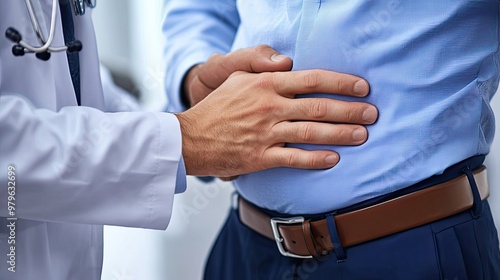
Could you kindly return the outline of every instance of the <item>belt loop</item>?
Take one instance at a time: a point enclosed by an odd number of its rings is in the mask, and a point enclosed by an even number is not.
[[[333,245],[334,253],[336,254],[337,258],[337,262],[343,262],[346,258],[346,254],[344,249],[341,243],[336,224],[334,217],[334,213],[326,215],[326,219],[328,228],[331,241]]]
[[[474,218],[478,218],[481,214],[482,212],[483,206],[480,194],[476,183],[473,175],[469,167],[465,167],[462,171],[465,173],[468,179],[469,183],[470,184],[474,202],[473,201],[473,206],[471,209],[472,214]]]
[[[310,220],[305,220],[302,224],[302,229],[305,242],[308,251],[313,258],[317,259],[319,258],[319,254],[314,243],[313,237],[311,229]]]

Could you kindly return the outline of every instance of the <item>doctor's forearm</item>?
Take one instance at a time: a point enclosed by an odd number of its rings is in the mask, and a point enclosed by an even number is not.
[[[172,115],[140,112],[108,114],[88,107],[67,107],[58,112],[42,109],[35,109],[24,99],[3,94],[0,99],[0,155],[0,166],[15,165],[17,173],[16,214],[18,218],[43,221],[91,224],[108,224],[137,227],[164,229],[168,225],[181,153],[181,142],[179,126],[176,118]],[[0,200],[0,216],[6,216],[7,207],[5,198]],[[2,199],[8,193],[2,183],[0,189]],[[0,181],[6,181],[7,172],[0,172]]]

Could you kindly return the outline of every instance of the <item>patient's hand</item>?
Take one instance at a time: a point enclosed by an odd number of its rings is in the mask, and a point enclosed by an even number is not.
[[[208,95],[222,84],[233,72],[240,71],[253,72],[257,73],[262,72],[288,71],[292,69],[292,59],[279,53],[267,45],[262,45],[256,47],[238,50],[226,55],[216,54],[212,55],[204,64],[199,64],[190,69],[183,83],[183,89],[190,106],[192,107],[202,100]],[[239,177],[237,175],[232,177],[219,177],[224,181],[231,181]]]
[[[292,67],[292,59],[281,54],[267,45],[260,46],[243,49],[232,52],[226,55],[216,54],[212,55],[205,63],[194,66],[187,74],[183,82],[183,90],[191,107],[195,105],[202,100],[209,94],[218,87],[233,73],[237,71],[241,71],[257,73],[264,72],[289,71]]]
[[[267,45],[260,46],[238,50],[225,55],[217,54],[212,55],[205,63],[194,66],[187,74],[183,84],[183,89],[189,102],[191,107],[195,105],[202,100],[225,81],[232,73],[237,71],[256,72],[254,73],[265,72],[288,71],[292,69],[292,59],[281,54]],[[219,177],[224,181],[232,181],[239,176],[233,176],[231,177]]]
[[[201,101],[226,81],[230,75],[237,71],[241,71],[253,73],[269,72],[288,71],[292,69],[292,59],[265,45],[238,50],[225,55],[217,54],[212,55],[205,63],[194,66],[187,74],[183,82],[183,88],[185,96],[189,102],[189,105],[192,107]],[[237,176],[220,178],[225,181],[234,180]],[[342,106],[346,109],[350,108],[351,104],[344,102]],[[355,122],[361,125],[367,125],[367,123]],[[367,87],[366,93],[369,91]]]

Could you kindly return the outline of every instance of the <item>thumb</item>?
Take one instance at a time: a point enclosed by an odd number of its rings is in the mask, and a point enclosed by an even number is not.
[[[201,82],[210,88],[214,89],[221,85],[231,74],[238,71],[242,71],[255,73],[266,72],[287,71],[291,70],[293,62],[291,58],[282,54],[281,54],[269,46],[265,45],[261,45],[256,47],[241,49],[225,55],[216,54],[211,56],[199,71],[198,76]]]

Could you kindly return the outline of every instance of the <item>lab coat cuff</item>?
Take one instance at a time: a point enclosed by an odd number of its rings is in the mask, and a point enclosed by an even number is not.
[[[182,155],[182,139],[180,125],[176,116],[171,114],[159,113],[155,113],[159,120],[159,126],[160,130],[158,138],[160,142],[159,149],[156,153],[159,160],[159,165],[155,186],[151,192],[154,196],[152,200],[153,204],[149,207],[152,211],[151,216],[150,223],[146,228],[165,229],[169,223],[173,205],[174,195],[178,187],[182,190],[181,186],[186,185],[182,180],[187,180],[179,174],[185,173],[178,168],[185,165],[181,163]]]

